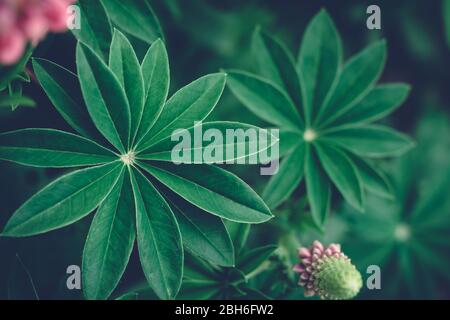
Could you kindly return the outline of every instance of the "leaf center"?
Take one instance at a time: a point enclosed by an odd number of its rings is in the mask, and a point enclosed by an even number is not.
[[[303,135],[303,137],[306,142],[310,142],[314,141],[317,137],[317,133],[312,129],[306,129]]]
[[[411,228],[407,224],[401,223],[397,225],[394,231],[394,236],[397,241],[401,242],[405,242],[409,240],[411,236]]]
[[[134,165],[135,161],[135,152],[131,151],[129,151],[129,152],[120,156],[120,160],[127,166]]]

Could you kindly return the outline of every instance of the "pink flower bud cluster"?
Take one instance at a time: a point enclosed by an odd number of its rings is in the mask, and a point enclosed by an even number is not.
[[[45,37],[48,32],[61,32],[67,30],[67,20],[69,16],[67,8],[77,0],[0,0],[0,64],[7,65],[16,63],[24,53],[27,43],[31,42],[34,46]]]

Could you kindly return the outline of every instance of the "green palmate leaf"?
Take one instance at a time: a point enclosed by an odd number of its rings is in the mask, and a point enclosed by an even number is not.
[[[32,54],[33,50],[33,45],[29,44],[26,49],[24,54],[16,64],[9,66],[0,66],[0,90],[2,90],[7,87],[8,83],[16,77],[16,75],[23,71],[28,61]]]
[[[321,10],[313,19],[308,26],[303,37],[298,57],[297,68],[302,80],[303,88],[303,105],[307,119],[310,121],[314,118],[322,105],[337,76],[342,60],[342,43],[338,32],[331,18],[325,10]]]
[[[314,221],[318,226],[322,227],[328,215],[331,204],[331,189],[329,180],[322,168],[312,146],[308,145],[307,148],[305,160],[305,179],[308,198],[310,202],[311,212]]]
[[[26,165],[40,167],[69,167],[100,164],[114,161],[118,158],[112,152],[85,138],[72,134],[61,131],[50,129],[25,129],[16,131],[0,134],[0,159],[6,160]]]
[[[126,178],[122,175],[109,195],[101,204],[92,222],[86,242],[83,254],[83,286],[84,294],[87,299],[107,299],[117,285],[124,272],[129,260],[133,247],[135,239],[134,206],[134,201],[132,189],[130,182],[129,174],[125,172]]]
[[[140,164],[147,171],[165,185],[191,203],[208,212],[223,218],[237,222],[248,223],[262,223],[272,218],[272,214],[259,196],[244,182],[234,175],[220,168],[208,165],[198,165],[192,166],[180,165],[176,165],[165,162],[164,163]]]
[[[316,123],[322,127],[344,113],[356,103],[360,101],[368,92],[380,76],[385,64],[386,56],[386,42],[382,40],[368,47],[348,61],[341,73],[332,94],[327,99],[320,111]]]
[[[297,130],[302,127],[302,120],[291,99],[280,89],[266,80],[255,75],[249,73],[238,71],[228,71],[228,86],[236,97],[240,100],[242,104],[259,117],[268,122],[286,128]]]
[[[232,242],[228,233],[221,219],[217,217],[213,216],[202,210],[177,197],[172,195],[171,197],[166,197],[178,222],[184,246],[190,252],[206,260],[215,265],[224,266],[234,266],[234,251]]]
[[[225,73],[218,73],[212,74],[202,77],[179,90],[168,100],[157,121],[152,128],[143,139],[141,145],[138,146],[138,150],[143,150],[156,143],[168,137],[170,137],[174,130],[193,127],[195,121],[201,121],[206,118],[216,105],[223,91],[226,79]]]
[[[374,157],[384,157],[400,155],[414,147],[414,142],[407,136],[389,128],[377,125],[370,125],[372,126],[358,127],[349,127],[334,131],[330,131],[324,138],[326,140],[336,144],[361,156]]]
[[[233,242],[234,249],[235,253],[235,256],[238,256],[241,251],[245,246],[246,243],[250,232],[251,226],[250,224],[234,223],[236,222],[229,221],[225,221],[225,224],[228,231]]]
[[[80,170],[65,175],[50,184],[28,200],[15,212],[8,222],[2,234],[3,236],[20,237],[29,236],[39,234],[63,227],[75,222],[87,215],[98,206],[109,193],[123,170],[119,163],[112,163],[106,165]]]
[[[296,70],[294,60],[289,51],[285,47],[283,43],[263,32],[258,27],[254,34],[253,41],[253,48],[256,60],[258,61],[260,71],[265,78],[273,81],[277,85],[285,90],[291,97],[294,102],[297,106],[301,106],[301,93],[299,77]]]
[[[152,127],[157,120],[164,106],[168,94],[170,82],[170,74],[168,56],[164,43],[161,39],[157,39],[152,45],[145,56],[141,66],[144,79],[144,95],[145,99],[144,108],[137,135],[136,140],[138,143]]]
[[[67,123],[81,134],[87,137],[93,138],[98,137],[99,134],[88,114],[86,111],[79,82],[77,76],[68,70],[50,61],[42,59],[33,59],[33,66],[36,76],[45,92],[52,103]]]
[[[117,79],[100,58],[91,50],[83,44],[78,43],[77,50],[77,66],[81,87],[89,113],[100,132],[120,151],[124,153],[128,146],[130,133],[130,108],[123,89]]]
[[[292,131],[281,129],[280,128],[279,137],[279,156],[282,157],[286,155],[295,149],[299,144],[303,143],[303,139],[302,134],[300,131]]]
[[[179,157],[187,161],[182,163],[195,163],[199,164],[204,163],[219,163],[234,162],[238,160],[245,162],[250,156],[256,160],[259,153],[268,149],[273,146],[278,142],[277,137],[271,136],[269,132],[254,126],[235,122],[205,122],[190,129],[182,132],[178,135],[174,135],[143,151],[138,155],[139,159],[150,160],[175,161],[174,154]],[[264,135],[266,133],[267,140],[273,143],[260,143],[260,135]],[[206,141],[200,144],[196,143],[195,138]],[[178,147],[182,150],[177,151],[176,147]],[[172,140],[173,136],[176,140]]]
[[[275,208],[292,194],[292,193],[299,184],[304,174],[305,144],[303,143],[297,147],[289,154],[285,157],[283,159],[278,173],[271,178],[264,191],[263,198],[268,206],[271,208]]]
[[[333,147],[329,146],[315,145],[320,160],[323,165],[324,169],[337,188],[341,193],[348,203],[360,211],[364,211],[364,199],[363,186],[359,175],[350,159],[345,154],[345,153]]]
[[[350,154],[346,154],[352,161],[361,178],[363,184],[366,189],[378,195],[388,199],[393,199],[392,193],[392,188],[389,182],[382,172],[378,170],[371,164],[367,161],[359,157]]]
[[[256,271],[274,252],[278,247],[274,245],[269,245],[262,247],[256,248],[245,252],[240,256],[237,262],[237,268],[241,271],[247,276]]]
[[[9,96],[0,96],[0,108],[7,107],[12,108],[12,110],[16,109],[18,106],[29,107],[35,107],[36,103],[31,99],[27,97],[20,95],[13,95]]]
[[[174,216],[168,204],[145,176],[141,174],[138,170],[134,170],[131,175],[135,199],[136,209],[137,240],[140,258],[144,273],[150,286],[161,299],[173,299],[177,294],[181,285],[183,270],[183,250],[179,228]]]
[[[101,57],[104,61],[108,60],[109,53],[112,36],[112,31],[111,24],[104,7],[100,1],[84,0],[78,0],[78,6],[80,10],[81,17],[80,22],[80,28],[75,28],[71,31],[77,39],[89,47]]]
[[[163,36],[160,24],[150,5],[148,0],[128,0],[126,3],[121,0],[101,0],[106,9],[109,16],[114,24],[124,31],[146,42],[150,43]]]
[[[109,60],[109,66],[111,70],[116,76],[124,89],[129,103],[131,120],[130,135],[131,143],[133,140],[135,135],[143,114],[144,106],[144,82],[139,61],[138,60],[132,46],[128,40],[121,32],[116,29],[114,33]]]
[[[195,256],[190,254],[185,255],[184,273],[183,275],[184,279],[204,281],[217,279],[220,275],[218,271],[219,269],[214,267],[210,264],[206,262],[206,261]]]
[[[405,84],[388,84],[384,85],[381,85],[375,88],[360,101],[339,117],[331,124],[334,127],[350,124],[366,123],[378,120],[388,115],[405,102],[406,99],[410,91],[410,86]]]

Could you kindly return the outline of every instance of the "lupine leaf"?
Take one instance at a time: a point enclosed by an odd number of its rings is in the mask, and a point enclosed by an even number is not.
[[[201,121],[206,118],[216,105],[223,91],[225,83],[226,77],[225,73],[217,73],[201,77],[178,91],[168,100],[164,107],[159,118],[152,128],[145,136],[142,144],[138,146],[138,150],[143,150],[156,143],[170,136],[176,129],[193,127],[195,121]]]
[[[26,165],[40,167],[70,167],[101,164],[117,160],[117,158],[112,152],[85,138],[72,134],[52,129],[26,129],[0,134],[0,159],[6,160]]]
[[[350,59],[344,67],[332,95],[325,101],[323,106],[319,113],[316,123],[322,127],[327,123],[335,119],[340,115],[344,113],[356,103],[360,101],[368,92],[380,76],[385,64],[386,56],[386,42],[383,40],[372,45]]]
[[[50,61],[43,59],[33,59],[33,66],[36,76],[45,92],[54,106],[69,125],[81,134],[90,138],[97,138],[100,134],[90,118],[84,103],[82,94],[78,78],[75,74],[64,68]]]
[[[80,29],[75,28],[71,31],[77,39],[89,47],[101,57],[104,61],[108,61],[110,46],[112,38],[112,31],[111,24],[104,7],[100,1],[84,0],[78,0],[77,4],[80,9],[80,13],[81,17],[80,22]]]
[[[284,88],[286,92],[290,95],[294,103],[299,107],[301,106],[301,91],[299,77],[296,70],[294,60],[290,53],[281,42],[262,31],[258,28],[255,33],[253,39],[253,47],[256,59],[258,60],[260,66],[259,70],[266,79],[272,79],[280,88]]]
[[[6,107],[10,107],[14,111],[18,106],[27,107],[35,107],[36,105],[35,101],[27,97],[21,95],[15,94],[17,95],[0,96],[0,108]]]
[[[83,288],[84,294],[87,299],[107,299],[117,285],[124,272],[129,260],[133,247],[135,239],[134,206],[134,199],[129,174],[125,172],[125,179],[123,175],[106,199],[101,204],[92,222],[85,245],[83,255]]]
[[[23,71],[25,67],[33,52],[33,47],[30,43],[26,49],[24,53],[18,62],[10,66],[0,66],[0,90],[2,90],[7,87],[8,83],[19,73]]]
[[[296,130],[302,127],[302,120],[292,101],[285,93],[263,78],[245,72],[237,71],[228,71],[228,86],[236,97],[240,100],[242,104],[259,117],[272,124]]]
[[[179,225],[184,247],[194,254],[206,260],[215,265],[224,266],[234,266],[234,251],[232,242],[228,233],[221,219],[209,214],[202,210],[175,196],[167,197],[166,198],[174,213]]]
[[[118,80],[101,59],[91,50],[83,44],[78,43],[77,50],[77,66],[81,87],[89,113],[100,132],[120,151],[123,153],[128,146],[130,133],[130,108],[125,93]]]
[[[268,206],[272,209],[276,207],[291,195],[300,182],[303,177],[304,171],[305,145],[303,142],[282,160],[278,173],[273,176],[272,177],[266,187],[263,194],[263,198]]]
[[[272,214],[259,196],[244,182],[234,175],[224,170],[214,166],[206,165],[200,165],[190,166],[165,163],[139,164],[162,183],[191,203],[208,212],[223,218],[237,222],[248,223],[262,223],[272,218]]]
[[[301,76],[303,87],[303,106],[307,117],[310,122],[313,119],[322,105],[337,76],[342,60],[342,45],[340,37],[336,28],[331,18],[325,10],[321,10],[312,20],[309,24],[304,34],[299,53],[297,65],[297,70]]]
[[[138,131],[136,138],[137,144],[152,127],[159,117],[167,98],[170,82],[170,76],[168,56],[164,43],[161,39],[157,39],[152,45],[145,56],[141,66],[144,79],[144,95],[145,99],[144,108]]]
[[[183,251],[180,232],[174,216],[168,204],[147,178],[137,170],[133,170],[132,177],[132,183],[135,197],[136,213],[137,239],[140,259],[143,270],[147,280],[150,286],[161,299],[173,299],[177,294],[181,285],[181,281],[183,272]]]
[[[127,0],[126,3],[121,0],[101,0],[106,9],[109,16],[115,25],[116,25],[124,31],[150,44],[158,38],[162,38],[163,36],[160,24],[150,5],[148,0]]]
[[[360,123],[372,122],[380,119],[388,115],[405,102],[406,99],[410,91],[410,86],[403,84],[387,84],[385,85],[381,85],[373,89],[369,94],[343,114],[332,123],[332,127],[335,127],[350,124],[354,125]]]
[[[183,300],[207,300],[211,299],[221,291],[221,282],[207,281],[189,280],[185,280],[181,289],[180,294],[176,299]]]
[[[197,126],[186,131],[186,136],[189,131],[189,147],[184,145],[185,136],[181,141],[172,141],[172,137],[166,139],[141,152],[138,157],[145,160],[151,160],[174,161],[173,155],[174,149],[178,144],[183,143],[183,157],[189,155],[190,163],[225,163],[240,160],[245,161],[248,157],[253,156],[256,160],[259,153],[268,149],[277,143],[276,137],[270,135],[270,131],[266,131],[268,144],[260,144],[260,135],[263,129],[250,125],[234,122],[226,122],[218,121],[216,122],[208,122],[202,123],[202,126]],[[195,137],[200,135],[200,139],[205,140],[201,145],[195,145]],[[232,130],[233,135],[227,140],[227,130]],[[243,139],[238,139],[234,135],[242,133]],[[222,141],[216,139],[217,136],[223,137]],[[203,157],[204,153],[208,155],[208,158]],[[218,135],[212,135],[211,131]],[[194,133],[199,130],[198,134]],[[219,158],[220,161],[214,160]],[[234,151],[231,154],[230,150]],[[222,156],[219,155],[222,151]]]
[[[307,193],[310,204],[312,217],[314,221],[319,227],[323,226],[330,210],[331,194],[330,182],[320,164],[320,162],[312,146],[308,145],[307,148],[305,160],[305,178]]]
[[[364,197],[363,188],[360,177],[351,161],[342,151],[330,146],[315,146],[320,160],[325,170],[335,185],[342,194],[346,201],[360,211],[364,211]]]
[[[109,60],[109,66],[111,70],[116,76],[124,89],[127,97],[130,108],[130,117],[131,121],[130,134],[131,143],[133,140],[143,114],[144,106],[144,81],[140,65],[132,46],[126,37],[121,32],[116,29],[114,32]]]
[[[403,134],[386,127],[377,125],[370,125],[372,126],[358,127],[354,127],[344,128],[340,130],[333,131],[328,133],[325,139],[332,142],[361,156],[372,157],[383,157],[400,155],[411,149],[415,144],[410,138]]]
[[[225,223],[227,229],[233,242],[235,254],[237,256],[245,246],[246,243],[250,232],[251,226],[250,224],[246,224],[238,223],[226,220]]]
[[[106,165],[75,171],[59,178],[37,193],[21,206],[13,215],[8,222],[2,234],[3,236],[18,237],[24,237],[39,234],[63,227],[75,222],[87,215],[98,206],[109,193],[115,184],[122,171],[122,166],[118,163],[112,163]]]
[[[268,259],[274,252],[278,247],[274,245],[267,245],[269,246],[260,247],[246,251],[239,258],[237,264],[237,268],[241,271],[246,275],[250,274],[260,267],[262,263]]]

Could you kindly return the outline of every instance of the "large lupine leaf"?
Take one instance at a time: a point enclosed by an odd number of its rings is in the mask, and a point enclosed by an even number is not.
[[[314,118],[322,105],[337,76],[342,60],[342,43],[338,32],[331,18],[325,10],[321,10],[313,19],[308,26],[303,37],[299,53],[297,68],[302,80],[303,92],[303,107],[305,111],[306,118],[310,121]]]
[[[77,51],[77,66],[81,87],[89,113],[100,132],[120,151],[124,153],[128,146],[130,134],[130,108],[124,91],[119,82],[112,72],[106,65],[91,49],[78,42]]]
[[[372,45],[350,59],[344,67],[339,77],[339,79],[333,92],[325,102],[319,113],[316,123],[322,127],[344,113],[356,103],[360,101],[368,92],[380,76],[385,64],[386,56],[386,42],[383,40]]]
[[[121,32],[116,29],[114,32],[109,60],[109,67],[116,76],[124,89],[130,106],[130,143],[132,143],[143,114],[144,106],[144,82],[140,64],[131,44],[125,36]]]
[[[73,223],[84,217],[97,207],[109,193],[115,184],[123,169],[120,163],[112,163],[106,165],[75,171],[59,178],[40,191],[21,206],[13,215],[8,222],[3,231],[2,236],[21,237],[39,234],[63,227]]]
[[[215,265],[224,266],[234,266],[234,251],[232,242],[225,226],[221,219],[210,214],[196,207],[174,195],[169,196],[165,193],[169,203],[174,213],[179,225],[184,247],[192,253],[206,260]]]
[[[138,150],[143,150],[156,143],[168,137],[170,137],[174,130],[182,128],[189,128],[194,126],[194,122],[204,120],[215,107],[222,94],[225,84],[226,76],[223,72],[204,76],[189,84],[178,91],[168,100],[164,107],[159,118],[152,128],[145,136],[142,144],[138,146]]]
[[[284,157],[279,168],[279,172],[272,177],[266,187],[263,194],[263,198],[268,206],[271,208],[275,208],[292,194],[292,193],[299,184],[304,175],[305,144],[303,143],[296,147],[291,153]]]
[[[315,148],[317,150],[318,156],[325,170],[337,188],[341,193],[348,203],[355,207],[358,211],[364,211],[364,197],[363,186],[359,175],[350,159],[340,150],[330,146],[322,146],[316,145]]]
[[[302,121],[299,114],[292,101],[283,91],[264,79],[255,75],[249,73],[238,71],[228,71],[228,86],[237,98],[251,111],[259,117],[268,122],[285,128],[296,129],[302,126]]]
[[[409,137],[387,127],[376,125],[370,125],[372,126],[342,128],[342,129],[330,131],[324,138],[327,141],[329,141],[351,151],[360,156],[373,157],[383,157],[400,155],[411,149],[415,144]]]
[[[112,36],[112,31],[111,24],[104,7],[100,1],[84,0],[78,0],[78,6],[80,10],[81,17],[80,22],[81,24],[79,29],[75,28],[71,31],[77,39],[88,46],[101,57],[104,61],[108,60],[109,53]]]
[[[124,272],[129,260],[134,245],[135,237],[134,199],[130,181],[129,174],[125,172],[125,178],[122,176],[106,199],[101,204],[92,222],[83,252],[83,288],[84,294],[87,299],[107,299],[117,285]]]
[[[150,5],[148,0],[128,0],[125,2],[121,0],[101,0],[106,9],[109,16],[115,25],[116,25],[124,31],[150,44],[158,38],[162,38],[163,36],[160,24]]]
[[[173,299],[177,294],[181,285],[183,270],[183,251],[180,232],[175,218],[168,204],[147,178],[137,170],[133,170],[131,175],[136,207],[136,215],[137,237],[138,246],[141,263],[145,276],[151,287],[160,298],[165,299]]]
[[[143,112],[136,138],[136,142],[138,143],[152,127],[157,120],[164,106],[168,94],[170,82],[170,76],[168,56],[164,43],[161,39],[157,39],[152,45],[145,56],[141,66],[142,72],[144,79],[144,95],[145,99]]]
[[[199,165],[191,166],[171,164],[167,162],[161,163],[153,163],[151,165],[140,163],[141,166],[162,183],[191,203],[208,212],[223,218],[237,222],[248,223],[262,223],[272,218],[272,214],[262,200],[247,184],[231,173],[217,167],[208,165]]]
[[[243,161],[252,156],[256,159],[259,153],[268,149],[278,143],[278,138],[270,134],[270,130],[265,132],[268,143],[260,143],[260,133],[264,136],[263,129],[250,125],[234,122],[226,122],[218,121],[216,122],[208,122],[202,123],[202,126],[196,126],[185,132],[186,136],[180,134],[180,140],[173,141],[170,137],[143,151],[138,155],[139,159],[151,160],[174,161],[173,155],[174,149],[177,145],[182,144],[183,157],[189,158],[184,153],[189,155],[190,163],[225,163],[239,160]],[[196,145],[194,141],[195,137],[205,141],[200,145]],[[228,129],[233,135],[227,141],[227,134]],[[233,134],[242,134],[243,139],[239,139]],[[217,137],[222,137],[223,139],[217,141]],[[195,131],[199,131],[198,135]],[[206,159],[203,155],[207,155]]]
[[[72,134],[52,129],[26,129],[0,134],[0,159],[6,160],[26,165],[40,167],[70,167],[101,164],[117,160],[117,157],[112,152],[85,138]]]
[[[33,59],[33,66],[36,76],[45,92],[52,103],[67,123],[81,134],[90,138],[95,138],[100,135],[89,115],[85,106],[78,78],[75,74],[64,68],[50,61],[43,59]]]
[[[285,47],[283,43],[264,32],[263,32],[258,28],[255,33],[253,39],[253,48],[255,57],[259,64],[259,69],[264,77],[273,81],[281,88],[284,88],[286,92],[290,95],[294,103],[299,107],[301,106],[301,93],[300,80],[296,70],[294,60],[289,51]]]

